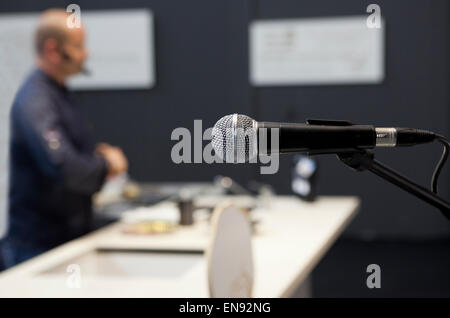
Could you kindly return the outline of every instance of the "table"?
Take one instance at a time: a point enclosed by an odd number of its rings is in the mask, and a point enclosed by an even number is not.
[[[206,259],[203,253],[209,243],[210,229],[208,220],[201,220],[189,226],[181,226],[171,234],[147,235],[126,234],[122,231],[124,223],[118,222],[62,245],[41,255],[1,273],[0,278],[0,297],[208,297],[208,285],[206,272]],[[291,297],[297,295],[300,286],[307,286],[310,273],[355,215],[360,205],[360,200],[356,197],[323,196],[314,202],[305,202],[294,196],[274,196],[250,213],[258,220],[252,240],[255,276],[253,297]],[[237,204],[246,204],[253,197],[216,195],[197,198],[199,205],[216,204],[224,200],[231,200]],[[79,266],[79,272],[67,272],[70,263]],[[80,284],[79,288],[73,288],[74,277]],[[302,296],[308,296],[308,287]]]

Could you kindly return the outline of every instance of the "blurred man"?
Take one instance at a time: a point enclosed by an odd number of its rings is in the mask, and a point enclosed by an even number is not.
[[[45,11],[41,16],[35,36],[35,42],[37,58],[36,67],[27,78],[17,93],[11,112],[10,165],[9,215],[9,231],[2,244],[2,254],[7,268],[90,231],[91,212],[91,195],[100,189],[106,178],[125,172],[127,168],[127,161],[121,150],[106,144],[94,145],[78,108],[74,103],[65,85],[67,78],[82,71],[87,52],[84,46],[85,33],[83,28],[68,28],[66,22],[69,14],[62,10]]]

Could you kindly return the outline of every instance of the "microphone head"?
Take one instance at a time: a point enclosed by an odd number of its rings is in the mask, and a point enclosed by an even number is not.
[[[81,72],[83,75],[87,76],[91,76],[92,74],[92,72],[88,69],[84,67],[82,67]]]
[[[241,163],[248,162],[257,157],[257,122],[247,116],[238,114],[231,114],[223,117],[217,121],[212,131],[212,145],[217,156],[227,163]]]

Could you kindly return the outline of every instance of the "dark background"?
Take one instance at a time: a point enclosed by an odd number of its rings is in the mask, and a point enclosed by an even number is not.
[[[285,18],[366,15],[366,7],[373,1],[232,0],[107,0],[77,0],[82,9],[150,8],[155,15],[156,87],[147,90],[93,91],[77,93],[98,139],[118,145],[123,148],[129,159],[131,176],[138,181],[210,181],[216,174],[229,175],[245,185],[253,179],[273,184],[278,193],[289,193],[291,156],[281,157],[279,173],[269,176],[261,176],[257,165],[237,165],[173,164],[169,155],[175,142],[170,140],[171,131],[178,126],[193,129],[193,119],[203,119],[204,129],[212,126],[220,116],[235,112],[247,114],[258,120],[281,121],[303,121],[308,118],[346,119],[357,123],[384,126],[407,126],[428,129],[449,136],[448,88],[449,82],[449,4],[444,0],[377,1],[386,24],[386,78],[381,85],[344,85],[259,88],[251,87],[248,80],[248,25],[252,20]],[[447,270],[450,264],[449,242],[450,224],[435,209],[368,173],[357,173],[342,165],[332,156],[320,157],[319,194],[358,195],[363,200],[360,213],[314,272],[314,295],[319,296],[450,296],[450,275]],[[428,188],[432,173],[441,153],[440,145],[434,144],[412,148],[376,150],[377,157]],[[65,7],[72,2],[44,0],[0,1],[0,13],[40,11],[50,7]],[[365,288],[365,267],[371,263],[381,264],[384,284],[378,292]],[[440,194],[450,199],[450,169],[445,168],[440,181]],[[416,278],[414,286],[411,276]]]

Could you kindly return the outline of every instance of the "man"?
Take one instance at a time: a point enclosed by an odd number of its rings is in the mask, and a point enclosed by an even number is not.
[[[9,267],[86,233],[90,230],[91,210],[91,195],[100,189],[106,178],[127,171],[127,161],[121,150],[106,144],[94,145],[80,113],[65,86],[67,78],[82,71],[87,52],[84,46],[84,28],[68,28],[66,23],[69,14],[62,10],[51,9],[42,14],[35,36],[35,42],[37,57],[37,66],[28,77],[17,93],[11,112],[10,163],[9,216],[9,228],[8,233],[2,244],[2,253],[5,265]]]

